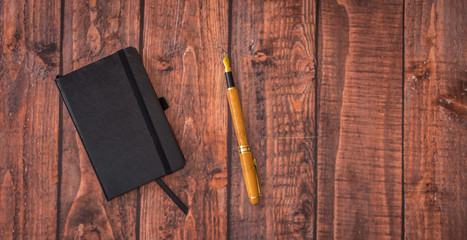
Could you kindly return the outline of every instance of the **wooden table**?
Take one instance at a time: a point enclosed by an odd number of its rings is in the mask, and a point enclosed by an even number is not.
[[[394,0],[362,1],[338,0],[278,1],[217,0],[197,1],[168,0],[162,1],[3,0],[0,4],[0,160],[0,239],[279,239],[465,239],[467,231],[467,4],[465,0],[446,1]],[[191,209],[186,217],[154,182],[113,200],[106,201],[85,151],[55,86],[54,79],[58,73],[66,74],[128,45],[139,49],[156,92],[167,99],[170,106],[166,113],[187,160],[185,169],[163,178]],[[228,52],[243,104],[246,124],[252,150],[256,157],[263,191],[261,203],[256,207],[249,204],[241,173],[235,137],[228,111],[222,58]]]

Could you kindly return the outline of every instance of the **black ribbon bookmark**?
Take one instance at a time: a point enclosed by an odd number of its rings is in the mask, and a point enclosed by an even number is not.
[[[160,178],[155,180],[158,184],[166,193],[178,207],[182,210],[185,215],[187,215],[188,209],[188,208],[175,194],[166,184],[167,183],[163,182]]]
[[[172,200],[185,214],[186,215],[188,211],[188,208],[163,181],[159,178],[160,179],[156,179],[156,181],[159,185],[166,193]],[[167,102],[164,97],[160,97],[159,100],[163,110],[165,111],[165,110],[169,108],[169,106]]]

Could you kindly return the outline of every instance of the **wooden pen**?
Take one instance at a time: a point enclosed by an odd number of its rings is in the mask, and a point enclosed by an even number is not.
[[[226,82],[227,80],[227,95],[235,131],[239,147],[239,151],[242,169],[247,190],[249,198],[251,204],[255,205],[259,202],[259,198],[261,194],[257,171],[256,166],[256,161],[253,157],[248,144],[247,138],[242,112],[240,101],[237,89],[234,84],[233,77],[229,63],[229,60],[225,55],[224,59]]]

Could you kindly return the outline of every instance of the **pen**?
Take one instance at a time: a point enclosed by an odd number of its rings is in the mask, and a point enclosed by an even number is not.
[[[249,198],[251,204],[255,205],[259,202],[259,198],[261,194],[257,172],[256,165],[256,161],[253,157],[248,144],[244,123],[240,101],[237,89],[234,84],[233,77],[229,63],[229,59],[225,56],[224,59],[226,82],[227,80],[227,95],[235,131],[239,147],[239,151],[241,164],[247,190]]]

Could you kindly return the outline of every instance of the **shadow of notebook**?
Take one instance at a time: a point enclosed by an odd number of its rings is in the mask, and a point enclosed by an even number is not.
[[[106,197],[109,200],[149,182],[155,180],[186,215],[188,209],[160,178],[181,168],[185,165],[185,160],[165,115],[164,110],[153,88],[136,49],[129,47],[63,76],[58,76],[56,82],[68,110],[90,159]]]

